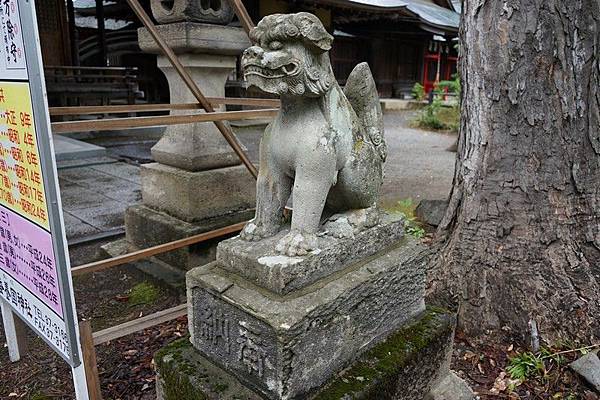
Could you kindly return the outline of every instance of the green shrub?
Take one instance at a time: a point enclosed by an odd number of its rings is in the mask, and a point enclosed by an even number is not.
[[[444,80],[437,83],[435,87],[435,91],[438,92],[447,91],[454,94],[459,95],[461,91],[461,87],[460,82],[458,75],[454,75],[453,79],[451,80]]]
[[[437,98],[434,98],[433,102],[423,109],[417,118],[417,122],[420,127],[438,130],[444,129],[446,127],[440,119],[438,114],[442,106],[441,100]]]
[[[413,87],[411,93],[414,99],[418,101],[421,101],[425,99],[426,95],[424,87],[421,84],[417,82]]]

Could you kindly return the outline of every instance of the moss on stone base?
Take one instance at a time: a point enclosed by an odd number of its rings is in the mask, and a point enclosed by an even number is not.
[[[206,360],[195,350],[190,342],[189,336],[175,341],[158,351],[154,357],[158,378],[158,398],[164,400],[249,400],[257,400],[261,399],[255,393],[243,387],[236,379]]]
[[[444,310],[430,307],[419,320],[391,335],[387,340],[368,351],[347,369],[334,378],[311,398],[315,400],[385,399],[404,400],[424,399],[435,383],[447,372],[449,351],[451,350],[455,320],[453,315]],[[259,400],[263,398],[242,385],[238,380],[202,357],[193,347],[186,337],[168,345],[155,354],[155,363],[158,374],[159,400]]]
[[[439,375],[446,368],[445,357],[451,346],[455,322],[454,316],[441,309],[429,307],[423,317],[411,325],[395,333],[386,340],[361,356],[359,360],[328,384],[316,396],[314,400],[366,399],[411,398],[421,392],[425,395]]]

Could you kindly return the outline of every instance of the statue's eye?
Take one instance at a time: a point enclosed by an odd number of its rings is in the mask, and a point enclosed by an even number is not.
[[[269,48],[272,50],[280,50],[283,46],[283,44],[281,42],[277,41],[272,41],[271,43],[270,41]]]

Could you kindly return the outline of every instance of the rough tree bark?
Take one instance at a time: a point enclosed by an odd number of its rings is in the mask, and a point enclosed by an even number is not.
[[[600,0],[465,0],[461,32],[462,115],[455,175],[448,209],[437,234],[443,244],[433,264],[429,285],[430,294],[459,303],[459,321],[467,332],[478,334],[485,330],[508,326],[526,337],[534,323],[543,338],[551,341],[566,337],[589,341],[600,337],[600,77],[599,62],[600,40]]]

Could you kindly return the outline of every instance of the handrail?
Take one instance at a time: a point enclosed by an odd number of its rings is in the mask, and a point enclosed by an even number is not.
[[[176,110],[197,110],[203,108],[197,103],[186,103],[168,104],[148,104],[126,105],[90,106],[76,106],[54,107],[49,107],[50,115],[53,116],[81,115],[100,114],[109,114],[128,113]],[[247,98],[234,98],[208,97],[207,99],[214,105],[229,105],[279,107],[281,102],[277,99]]]
[[[51,123],[53,134],[92,131],[104,131],[120,129],[131,129],[145,127],[172,125],[203,122],[217,122],[244,119],[248,119],[267,118],[275,116],[278,111],[277,109],[266,109],[262,110],[235,111],[221,112],[215,112],[199,114],[172,115],[140,117],[120,118],[101,119],[78,121],[57,122]]]
[[[147,258],[159,254],[174,250],[194,244],[219,237],[238,232],[243,228],[247,221],[199,234],[182,239],[143,249],[108,259],[94,262],[72,268],[71,271],[72,276],[76,276],[88,273],[101,271],[112,267]]]

